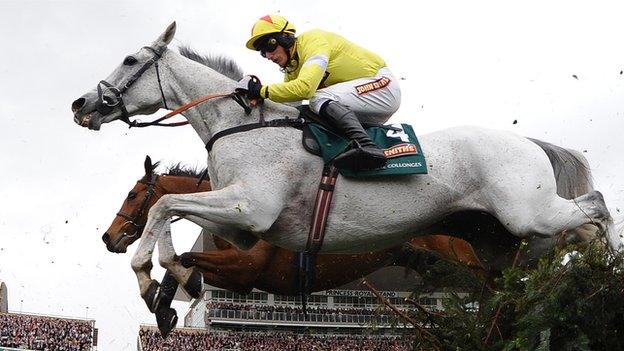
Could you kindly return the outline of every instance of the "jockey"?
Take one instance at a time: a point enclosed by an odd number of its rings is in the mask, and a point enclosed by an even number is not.
[[[311,30],[295,37],[295,26],[284,17],[277,15],[268,15],[259,19],[253,26],[251,37],[246,43],[246,47],[260,52],[262,56],[276,63],[286,75],[283,83],[264,85],[254,76],[246,76],[238,83],[237,90],[245,93],[249,99],[268,99],[278,102],[290,102],[308,100],[311,109],[345,134],[357,146],[335,158],[335,167],[359,170],[379,168],[386,164],[386,158],[383,152],[370,138],[363,128],[360,122],[375,123],[385,123],[399,107],[401,96],[398,80],[394,77],[382,58],[376,54],[352,43],[339,35],[318,29]]]

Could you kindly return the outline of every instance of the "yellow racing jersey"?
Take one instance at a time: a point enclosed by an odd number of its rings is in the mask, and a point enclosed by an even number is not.
[[[261,87],[260,95],[277,102],[285,102],[298,101],[312,98],[317,89],[356,79],[375,76],[380,68],[385,67],[385,62],[380,56],[351,42],[336,34],[322,30],[316,29],[304,33],[297,37],[292,56],[291,64],[287,69],[284,82]]]

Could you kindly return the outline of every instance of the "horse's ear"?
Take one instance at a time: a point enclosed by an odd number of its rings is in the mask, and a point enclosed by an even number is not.
[[[153,47],[158,50],[160,49],[164,49],[172,40],[175,34],[176,30],[176,23],[174,20],[167,28],[158,38],[153,44]]]
[[[152,164],[152,163],[151,159],[149,155],[147,155],[144,162],[145,172],[146,175],[151,174],[153,169]]]

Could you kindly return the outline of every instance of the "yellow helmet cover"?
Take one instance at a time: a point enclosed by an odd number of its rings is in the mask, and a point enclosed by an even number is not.
[[[278,15],[266,15],[255,22],[251,32],[251,38],[247,41],[246,46],[248,49],[255,50],[254,43],[260,38],[268,34],[284,32],[289,32],[294,35],[296,31],[295,26],[288,21],[285,17]]]

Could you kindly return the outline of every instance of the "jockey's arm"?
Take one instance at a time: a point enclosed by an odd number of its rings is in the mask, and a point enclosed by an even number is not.
[[[261,87],[260,96],[278,102],[288,102],[305,100],[313,97],[325,74],[330,56],[330,47],[328,42],[321,37],[308,43],[307,48],[298,48],[299,56],[304,61],[300,63],[302,66],[296,78],[282,83],[273,84]]]

